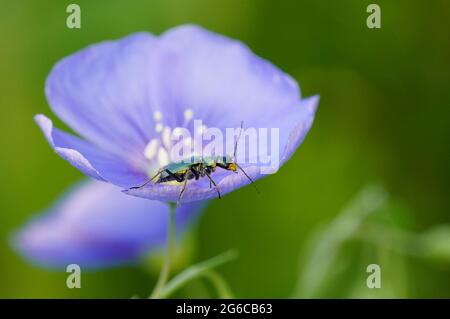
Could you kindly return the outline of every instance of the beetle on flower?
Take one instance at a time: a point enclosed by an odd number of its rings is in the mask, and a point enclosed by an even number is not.
[[[193,119],[200,119],[205,123],[204,132],[211,126],[224,130],[244,122],[246,126],[256,128],[279,128],[279,162],[282,166],[300,145],[312,124],[318,101],[318,96],[301,99],[298,85],[293,79],[268,62],[256,56],[244,44],[191,25],[184,25],[170,30],[158,37],[145,33],[137,33],[121,39],[93,45],[60,61],[52,70],[46,82],[46,95],[52,110],[81,137],[77,137],[54,128],[51,121],[43,115],[37,115],[36,120],[50,144],[58,154],[88,176],[123,187],[127,194],[152,199],[174,202],[179,199],[183,183],[145,183],[164,167],[171,163],[172,136],[182,128],[193,132]],[[216,170],[212,177],[216,185],[216,189],[209,187],[210,180],[202,178],[191,180],[184,192],[181,202],[188,202],[216,197],[230,192],[264,176],[261,172],[262,163],[245,161],[238,164],[247,172],[235,174],[232,170]],[[218,154],[226,157],[234,154]]]

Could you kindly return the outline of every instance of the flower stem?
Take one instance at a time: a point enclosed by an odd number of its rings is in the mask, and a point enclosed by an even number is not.
[[[159,277],[153,291],[150,296],[151,299],[157,299],[161,298],[160,294],[164,289],[167,282],[169,278],[170,272],[170,266],[172,254],[173,249],[175,244],[174,231],[174,217],[175,213],[176,205],[175,203],[169,203],[169,208],[168,231],[168,235],[166,247],[166,251],[163,265],[160,272]]]

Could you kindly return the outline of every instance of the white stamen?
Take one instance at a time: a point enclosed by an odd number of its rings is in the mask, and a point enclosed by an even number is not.
[[[188,137],[184,139],[184,144],[187,146],[192,146],[192,138],[190,137]]]
[[[185,110],[184,113],[184,117],[186,121],[187,121],[191,120],[193,116],[193,112],[192,109],[189,108]]]
[[[155,127],[155,131],[158,133],[160,133],[163,129],[163,124],[159,123],[157,123]]]
[[[177,127],[173,130],[172,134],[174,137],[178,137],[181,136],[182,132],[182,128],[178,127]]]
[[[156,111],[153,113],[153,117],[155,121],[160,121],[162,118],[162,113],[160,111]]]
[[[152,160],[156,154],[157,152],[159,142],[158,139],[153,138],[149,143],[148,143],[144,151],[144,154],[147,159]]]
[[[161,147],[158,150],[158,154],[157,158],[159,166],[162,167],[168,164],[169,164],[169,156],[165,148]]]
[[[165,126],[161,134],[162,143],[166,149],[171,149],[172,145],[171,138],[171,134],[172,132],[170,128],[171,127]]]

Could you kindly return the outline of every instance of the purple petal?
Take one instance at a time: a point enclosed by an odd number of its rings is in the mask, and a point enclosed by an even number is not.
[[[156,65],[158,93],[162,106],[171,105],[170,116],[181,117],[185,108],[192,108],[194,117],[200,119],[207,125],[221,128],[238,127],[243,120],[246,127],[260,127],[261,123],[268,127],[272,117],[290,110],[300,100],[300,93],[297,83],[289,76],[265,60],[252,53],[249,48],[240,42],[208,31],[199,27],[191,25],[184,25],[170,30],[163,34],[159,39]],[[263,124],[259,120],[261,115],[266,120]],[[182,124],[182,119],[178,119],[178,125]]]
[[[18,251],[28,259],[42,266],[63,269],[70,264],[77,264],[83,267],[93,268],[109,266],[136,261],[153,250],[160,248],[165,242],[167,235],[168,211],[168,205],[157,201],[146,200],[124,195],[115,187],[106,183],[93,181],[83,183],[72,189],[44,215],[34,219],[15,236],[14,244]],[[176,215],[176,229],[178,233],[184,230],[188,224],[194,220],[201,210],[203,203],[198,202],[194,204],[183,205],[177,208]]]
[[[130,164],[126,163],[122,158],[106,151],[103,151],[89,143],[67,133],[61,131],[53,127],[51,120],[42,115],[38,115],[34,118],[43,132],[47,140],[57,154],[88,176],[103,181],[108,181],[124,187],[129,187],[141,183],[146,180],[145,173],[136,169],[132,169]]]
[[[299,110],[286,119],[284,126],[285,130],[281,130],[280,140],[284,141],[286,137],[282,135],[289,131],[284,149],[281,153],[282,155],[280,159],[281,164],[284,164],[294,153],[303,141],[310,129],[313,123],[319,100],[319,96],[312,96],[301,101],[299,107],[298,105]]]
[[[51,108],[58,116],[81,136],[94,143],[112,151],[140,152],[149,141],[154,124],[151,114],[153,88],[151,83],[152,61],[155,39],[152,35],[145,33],[137,33],[116,41],[109,41],[94,45],[65,58],[55,65],[46,81],[46,95]]]

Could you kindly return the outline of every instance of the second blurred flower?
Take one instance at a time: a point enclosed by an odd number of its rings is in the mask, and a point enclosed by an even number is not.
[[[78,264],[82,267],[95,268],[135,262],[152,251],[162,247],[166,242],[168,226],[169,208],[165,203],[132,197],[122,194],[118,188],[112,185],[96,181],[86,181],[74,187],[60,200],[50,208],[47,213],[34,219],[15,236],[14,243],[17,250],[28,259],[39,265],[52,268],[64,268],[70,264]],[[204,205],[202,201],[178,207],[175,213],[175,228],[178,235],[199,215]]]

